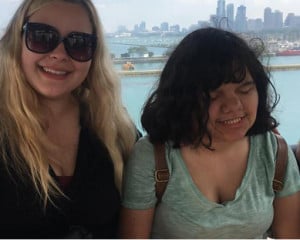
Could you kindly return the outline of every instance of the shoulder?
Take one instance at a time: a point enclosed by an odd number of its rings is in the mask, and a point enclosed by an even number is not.
[[[147,209],[155,206],[156,199],[155,196],[155,177],[154,179],[155,163],[153,149],[148,137],[141,137],[136,144],[128,160],[125,164],[123,183],[123,206],[128,208],[139,209]]]
[[[258,134],[250,137],[251,151],[261,156],[267,155],[268,157],[269,158],[274,159],[276,155],[277,149],[277,142],[275,134],[269,131],[269,132],[264,133],[262,134]]]
[[[154,167],[154,151],[152,143],[149,141],[149,137],[148,136],[144,136],[137,141],[132,152],[126,165],[135,165],[139,166],[142,165],[146,166],[150,165]]]
[[[149,136],[144,136],[140,138],[136,143],[134,148],[137,149],[142,149],[147,151],[152,150],[153,150],[153,146],[149,139]]]
[[[266,132],[268,133],[258,135],[251,137],[253,149],[251,151],[255,153],[256,162],[260,164],[260,170],[264,167],[265,171],[264,174],[268,173],[273,179],[275,171],[275,166],[277,158],[278,145],[276,137],[273,132]],[[295,157],[290,147],[288,145],[287,157],[288,159],[285,173],[284,184],[284,189],[275,195],[281,197],[290,195],[300,190],[300,178],[299,171]]]

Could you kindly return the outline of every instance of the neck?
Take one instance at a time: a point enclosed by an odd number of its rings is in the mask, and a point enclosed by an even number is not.
[[[66,115],[70,114],[70,113],[75,111],[76,113],[79,109],[79,104],[77,100],[73,97],[69,97],[69,98],[61,100],[43,99],[41,100],[45,117],[48,119],[55,119],[57,120],[61,118]]]
[[[244,148],[242,147],[249,144],[249,138],[250,137],[246,136],[241,139],[234,141],[230,141],[219,142],[213,141],[212,144],[212,148],[216,150],[215,151],[222,153],[223,152],[237,151],[237,149]]]
[[[78,102],[75,98],[71,97],[67,99],[62,100],[64,101],[58,100],[54,100],[44,99],[42,100],[43,112],[44,117],[47,128],[47,129],[51,128],[55,128],[61,126],[67,126],[67,127],[71,125],[75,126],[79,126],[80,113],[79,104]]]

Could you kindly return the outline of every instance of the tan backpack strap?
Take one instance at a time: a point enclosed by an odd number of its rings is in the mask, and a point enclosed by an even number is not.
[[[278,145],[277,149],[276,162],[275,169],[275,173],[273,181],[273,190],[276,192],[278,192],[282,190],[284,185],[284,180],[286,169],[287,162],[288,158],[288,147],[286,141],[280,135],[276,134],[275,134],[277,141],[277,145]]]
[[[161,200],[162,196],[164,192],[169,179],[169,172],[165,156],[165,145],[163,144],[154,144],[155,164],[155,178],[156,184],[155,184],[157,201],[158,204]]]

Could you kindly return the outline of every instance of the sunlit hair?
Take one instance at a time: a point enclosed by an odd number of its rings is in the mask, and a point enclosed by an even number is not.
[[[44,118],[41,113],[41,106],[36,92],[26,81],[21,65],[22,36],[21,31],[24,23],[28,17],[47,4],[55,2],[67,2],[81,5],[86,9],[95,33],[98,39],[97,46],[88,75],[82,85],[72,93],[78,99],[81,105],[81,115],[84,125],[96,133],[106,146],[114,162],[116,184],[120,188],[121,184],[123,165],[123,160],[126,159],[134,143],[136,134],[134,126],[121,102],[120,85],[118,77],[114,71],[111,59],[104,42],[103,30],[95,8],[90,0],[24,0],[13,17],[0,41],[0,155],[8,169],[13,169],[24,179],[28,178],[32,180],[37,191],[46,204],[51,197],[62,193],[49,174],[49,165],[48,152],[52,145],[46,135]]]
[[[256,121],[247,134],[248,135],[263,133],[277,126],[278,122],[270,115],[278,101],[278,96],[270,80],[269,74],[262,64],[258,59],[259,55],[262,51],[263,44],[258,44],[252,44],[254,48],[247,44],[246,41],[231,32],[215,28],[203,28],[195,31],[187,35],[179,44],[175,49],[168,60],[163,70],[157,86],[155,88],[149,98],[145,103],[141,118],[143,127],[149,135],[152,142],[164,142],[169,140],[173,142],[175,147],[179,147],[180,144],[187,144],[197,146],[201,144],[209,148],[211,147],[211,136],[207,126],[209,115],[208,111],[210,103],[210,92],[218,88],[225,83],[239,83],[244,79],[247,71],[249,72],[254,80],[258,92],[259,100]],[[202,141],[206,135],[209,139],[209,143]]]

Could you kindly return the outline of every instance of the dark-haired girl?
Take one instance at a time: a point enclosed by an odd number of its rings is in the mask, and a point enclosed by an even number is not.
[[[123,199],[123,206],[121,222],[121,236],[127,238],[256,238],[264,238],[270,228],[274,238],[300,238],[300,176],[294,156],[290,148],[288,152],[288,161],[283,190],[278,193],[273,192],[272,181],[274,176],[277,147],[276,139],[272,131],[279,124],[271,114],[279,99],[266,70],[258,59],[257,52],[253,49],[241,38],[230,32],[213,28],[195,30],[182,40],[171,55],[164,68],[157,86],[145,104],[141,119],[143,127],[148,134],[137,143],[129,161],[126,166]],[[170,174],[170,178],[161,201],[158,205],[155,193],[155,165],[153,147],[155,143],[165,143],[165,154]]]

